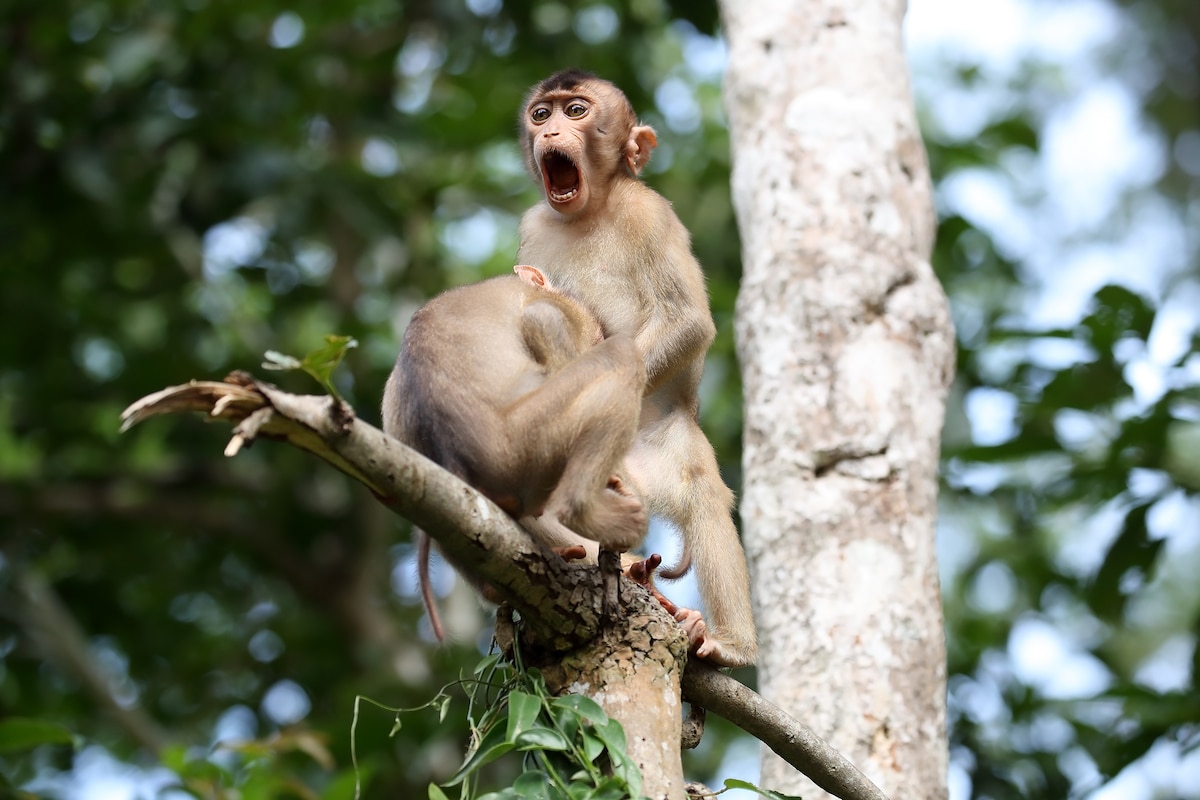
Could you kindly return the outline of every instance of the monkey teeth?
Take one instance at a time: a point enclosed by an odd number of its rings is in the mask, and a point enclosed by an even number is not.
[[[543,158],[542,170],[546,195],[549,200],[554,203],[566,203],[578,196],[580,189],[580,174],[578,168],[572,159],[560,153],[550,152]]]

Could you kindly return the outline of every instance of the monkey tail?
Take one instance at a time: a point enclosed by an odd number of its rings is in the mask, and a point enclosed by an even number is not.
[[[692,555],[689,547],[685,541],[682,548],[679,562],[673,567],[658,569],[657,575],[668,580],[674,580],[680,578],[690,570],[692,566]]]
[[[431,586],[429,565],[431,555],[430,551],[431,541],[429,535],[419,528],[414,528],[414,535],[417,546],[417,560],[419,585],[423,602],[435,637],[440,642],[444,641],[445,637],[439,614],[437,608],[436,599]]]

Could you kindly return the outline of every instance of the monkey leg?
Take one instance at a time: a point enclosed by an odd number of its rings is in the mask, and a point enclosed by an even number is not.
[[[635,440],[645,370],[632,339],[618,335],[600,343],[549,376],[540,387],[526,395],[511,409],[508,421],[509,441],[526,443],[529,464],[539,460],[562,465],[543,512],[548,519],[539,531],[550,538],[561,540],[562,534],[553,530],[555,521],[577,534],[612,550],[625,550],[639,543],[645,534],[649,518],[641,502],[617,474],[622,460]],[[576,541],[542,541],[547,544],[568,545]],[[535,536],[540,532],[528,527]]]
[[[757,654],[757,639],[752,615],[745,557],[732,517],[733,495],[721,478],[713,449],[693,416],[687,409],[675,409],[643,428],[627,462],[640,483],[650,512],[662,514],[678,526],[684,538],[684,546],[695,568],[699,590],[707,611],[708,625],[696,628],[697,620],[690,620],[699,641],[696,654],[729,667],[752,664]]]

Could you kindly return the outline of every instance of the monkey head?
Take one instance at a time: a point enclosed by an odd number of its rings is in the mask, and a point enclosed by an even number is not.
[[[554,74],[532,88],[523,107],[522,120],[523,132],[522,143],[528,168],[533,178],[541,184],[546,199],[551,208],[566,216],[578,215],[590,208],[602,208],[615,181],[637,176],[648,161],[657,140],[652,127],[638,124],[631,103],[616,86],[587,72],[568,70]]]

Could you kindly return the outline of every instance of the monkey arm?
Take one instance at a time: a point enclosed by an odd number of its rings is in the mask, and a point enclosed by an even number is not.
[[[690,312],[687,320],[681,320],[671,313],[656,312],[648,323],[638,332],[635,341],[645,360],[647,375],[645,394],[649,395],[657,391],[679,374],[701,362],[716,335],[715,327],[706,305],[700,313]],[[700,369],[693,378],[698,382]]]

